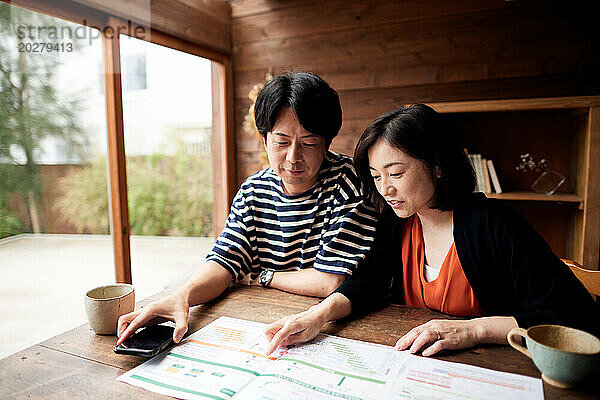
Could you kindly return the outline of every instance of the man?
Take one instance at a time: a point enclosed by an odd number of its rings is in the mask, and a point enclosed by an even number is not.
[[[175,321],[174,342],[179,342],[187,330],[189,307],[210,301],[222,293],[230,283],[246,279],[264,286],[299,294],[321,297],[329,295],[355,268],[369,250],[374,237],[376,219],[374,210],[364,206],[361,200],[360,184],[349,157],[328,151],[329,146],[341,127],[341,108],[337,94],[325,81],[310,72],[277,76],[260,91],[255,104],[255,118],[257,127],[264,140],[270,167],[251,176],[244,182],[234,199],[226,225],[205,262],[182,287],[172,294],[146,307],[121,317],[118,323],[119,344],[142,326],[169,320]]]

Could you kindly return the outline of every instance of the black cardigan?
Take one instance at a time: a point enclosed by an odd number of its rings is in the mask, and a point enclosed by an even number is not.
[[[559,324],[582,329],[600,336],[600,307],[570,270],[552,251],[548,245],[531,226],[514,211],[497,200],[491,200],[480,194],[473,194],[470,198],[454,210],[454,238],[458,256],[466,276],[485,314],[497,316],[514,316],[520,328],[540,324]],[[336,291],[347,297],[352,302],[352,316],[359,316],[389,302],[403,305],[401,255],[401,238],[404,221],[388,209],[379,219],[375,243],[370,253],[352,276],[341,284]]]

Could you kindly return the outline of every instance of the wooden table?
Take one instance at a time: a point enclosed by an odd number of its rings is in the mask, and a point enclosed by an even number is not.
[[[97,336],[86,324],[8,357],[0,361],[0,399],[81,399],[166,398],[164,396],[116,381],[118,376],[146,360],[140,357],[118,355],[113,352],[116,336]],[[208,304],[191,309],[189,332],[194,332],[222,315],[268,323],[281,317],[302,311],[317,303],[320,299],[299,296],[261,287],[237,285],[227,290],[226,295]],[[391,306],[356,321],[327,324],[325,332],[334,335],[389,345],[393,345],[398,338],[413,327],[442,315],[429,310],[397,306]],[[507,346],[483,346],[469,350],[444,354],[436,358],[536,377],[541,375],[529,358]],[[600,399],[599,380],[593,380],[574,390],[557,389],[544,383],[545,399]],[[161,297],[163,293],[146,300],[142,304]]]

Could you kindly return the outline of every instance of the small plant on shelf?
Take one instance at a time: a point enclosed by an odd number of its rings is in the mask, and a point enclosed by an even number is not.
[[[536,180],[532,183],[531,188],[534,192],[550,195],[554,194],[559,187],[566,181],[566,178],[561,174],[549,168],[547,160],[543,158],[537,162],[528,152],[520,155],[520,161],[516,168],[517,171],[525,172],[533,170],[540,173]]]

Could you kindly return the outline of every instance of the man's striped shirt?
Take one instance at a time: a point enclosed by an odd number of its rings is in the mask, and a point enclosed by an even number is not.
[[[376,210],[363,205],[359,180],[352,165],[350,157],[328,151],[320,169],[317,183],[307,192],[297,195],[285,195],[280,178],[271,167],[255,173],[244,182],[235,197],[225,227],[207,258],[220,264],[231,273],[234,281],[242,280],[249,273],[253,279],[264,269],[287,271],[313,267],[324,272],[350,275],[369,250],[374,240],[376,219]]]

